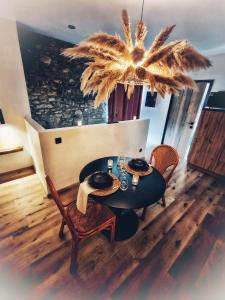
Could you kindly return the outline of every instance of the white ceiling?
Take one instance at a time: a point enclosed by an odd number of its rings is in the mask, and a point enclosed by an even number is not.
[[[122,35],[121,29],[120,14],[122,9],[126,8],[130,14],[133,25],[135,25],[140,17],[142,0],[0,0],[0,17],[16,20],[29,26],[35,31],[64,40],[77,43],[92,33],[99,31],[104,31],[109,33],[113,33],[117,32]],[[149,29],[149,33],[146,40],[146,47],[150,44],[154,36],[163,27],[173,24],[178,24],[172,35],[172,39],[188,39],[194,46],[208,54],[225,53],[225,0],[145,0],[144,15],[144,20]],[[75,30],[71,30],[67,28],[67,24],[73,24],[78,28]]]

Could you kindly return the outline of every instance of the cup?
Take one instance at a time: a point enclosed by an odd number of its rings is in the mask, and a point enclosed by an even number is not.
[[[133,175],[132,178],[132,185],[137,186],[139,182],[139,176],[137,175]]]

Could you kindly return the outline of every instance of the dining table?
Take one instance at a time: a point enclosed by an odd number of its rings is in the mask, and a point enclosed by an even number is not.
[[[166,183],[163,176],[151,165],[152,171],[148,176],[140,176],[139,179],[138,185],[134,186],[132,183],[132,174],[126,173],[128,183],[128,187],[125,191],[120,189],[109,195],[105,196],[89,195],[91,199],[109,207],[116,214],[116,225],[115,240],[120,241],[125,240],[133,236],[137,231],[139,224],[139,218],[134,210],[137,209],[146,207],[159,201],[164,194],[166,187]],[[121,170],[118,166],[118,156],[108,156],[91,161],[81,170],[79,178],[80,183],[84,181],[88,176],[98,171],[102,171],[112,173],[115,177],[120,177]],[[108,168],[108,162],[109,158],[113,161],[113,165],[111,169]],[[125,157],[125,161],[129,161],[131,157]]]

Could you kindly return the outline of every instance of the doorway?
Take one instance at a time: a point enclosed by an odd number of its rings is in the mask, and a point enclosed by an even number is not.
[[[143,88],[144,87],[135,85],[133,93],[129,99],[124,85],[122,84],[117,84],[117,86],[115,90],[111,93],[108,103],[108,123],[118,122],[119,121],[131,120],[135,118],[139,119],[140,113],[142,94]]]
[[[167,118],[165,126],[162,140],[162,144],[167,144],[177,149],[181,160],[186,160],[189,152],[190,148],[201,113],[202,109],[208,98],[210,94],[213,84],[214,80],[196,80],[198,91],[194,91],[191,89],[186,89],[180,92],[177,96],[173,95],[170,102]]]

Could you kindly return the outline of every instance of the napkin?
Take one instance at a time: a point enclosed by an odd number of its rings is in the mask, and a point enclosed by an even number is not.
[[[77,204],[77,208],[81,213],[85,214],[86,212],[88,196],[92,192],[97,190],[96,188],[92,188],[88,183],[88,181],[85,181],[80,184],[77,196],[77,201],[76,206]]]

